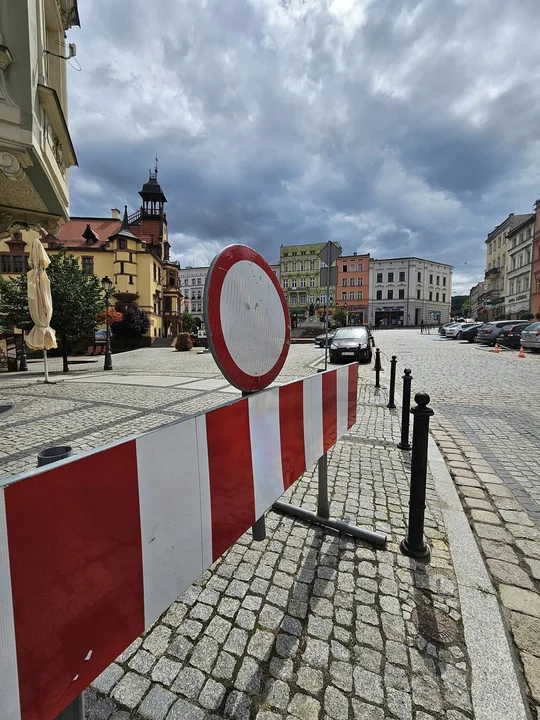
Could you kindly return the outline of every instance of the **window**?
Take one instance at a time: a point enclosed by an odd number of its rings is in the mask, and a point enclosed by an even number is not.
[[[94,258],[92,257],[82,257],[82,269],[84,274],[88,275],[92,275],[94,272]]]
[[[349,267],[349,271],[351,272],[355,272],[356,266],[355,264],[350,264]]]
[[[299,297],[299,300],[300,304],[306,304],[306,295],[305,293],[301,293]]]
[[[378,300],[382,300],[382,290],[377,290],[376,293],[376,299]]]
[[[168,297],[164,297],[164,312],[168,313],[172,312],[172,298]]]
[[[356,281],[354,277],[351,277],[349,283],[350,286],[354,286],[356,285]]]
[[[363,280],[362,278],[358,278],[357,280],[357,284],[358,286],[362,286],[363,284]]]
[[[399,282],[405,282],[405,273],[404,271],[400,271],[399,274]]]
[[[393,299],[393,290],[391,289],[390,288],[387,292],[387,299]]]
[[[526,292],[529,288],[529,278],[527,275],[524,280],[524,289]]]
[[[2,255],[1,260],[1,272],[4,273],[10,273],[11,271],[11,261],[10,256],[6,255]]]
[[[421,290],[417,290],[417,299],[420,300],[421,298]]]
[[[421,282],[421,272],[418,272],[417,275],[417,282]]]
[[[383,281],[383,273],[381,272],[382,273],[377,273],[376,283],[382,283]]]
[[[312,305],[313,304],[315,300],[315,296],[314,295],[310,295],[309,297],[309,301]]]
[[[131,251],[129,254],[129,262],[132,263],[133,261],[133,254]]]
[[[297,271],[297,261],[293,261],[292,264],[292,271],[295,272]]]
[[[363,272],[363,264],[359,264],[358,266],[358,270],[359,272]]]
[[[432,301],[433,299],[433,293],[431,290],[429,293],[429,300]]]
[[[343,278],[342,281],[342,286],[345,287],[347,286],[347,278]]]
[[[189,280],[190,279],[186,278],[184,280],[184,286],[187,286],[189,284]]]
[[[288,289],[289,285],[289,282],[287,278],[286,277],[283,281],[283,287],[284,289]]]
[[[394,274],[393,272],[389,272],[388,275],[388,282],[394,282]]]
[[[176,285],[176,279],[174,271],[169,271],[168,276],[168,285],[172,287],[175,287]]]
[[[12,259],[13,273],[22,273],[23,271],[23,256],[21,255],[14,255]]]
[[[521,279],[518,279],[516,285],[516,292],[519,293],[521,292]]]
[[[133,285],[134,284],[133,277],[131,274],[129,277],[129,284]]]
[[[405,293],[404,289],[400,289],[398,292],[398,298],[400,299],[404,299],[405,295]]]
[[[296,305],[297,303],[297,296],[296,294],[292,294],[291,297],[291,303],[292,305]]]
[[[527,250],[526,255],[526,264],[529,264],[531,261],[531,251],[529,250]]]
[[[341,295],[341,299],[343,300],[347,300],[347,292],[342,292]]]
[[[292,289],[296,289],[297,287],[297,280],[296,278],[292,278],[291,285]]]
[[[315,261],[316,260],[312,259],[310,261],[310,270],[315,270]]]
[[[440,277],[438,274],[436,277],[436,285],[440,285]]]
[[[320,299],[321,304],[326,304],[326,294],[321,294]]]
[[[349,298],[350,300],[354,300],[355,299],[355,295],[354,291],[351,291],[349,294]]]
[[[345,274],[347,271],[347,265],[345,264],[343,264],[342,269]]]
[[[359,291],[357,296],[358,300],[362,300],[363,298],[363,291]]]
[[[119,238],[118,243],[118,248],[121,249],[121,250],[126,248],[126,240],[123,238]]]
[[[302,260],[300,264],[300,270],[304,272],[306,269],[306,264],[305,260]]]
[[[429,284],[432,285],[433,285],[433,276],[431,273],[429,276]]]
[[[446,301],[446,295],[447,294],[443,293],[442,298],[442,302],[445,303]]]
[[[156,279],[156,266],[154,262],[153,267],[153,278],[155,282]]]
[[[436,292],[436,302],[439,302],[439,292]]]
[[[124,263],[122,260],[120,263],[120,274],[124,274]]]
[[[540,292],[540,279],[537,279],[537,290],[536,290],[539,294]]]
[[[443,287],[446,287],[446,277],[443,277]]]
[[[284,261],[283,266],[283,270],[285,273],[288,272],[288,262],[286,261]]]
[[[310,288],[314,288],[315,286],[315,277],[311,276],[310,279]]]
[[[303,276],[300,280],[300,286],[301,288],[305,288],[306,286],[306,278],[304,277]]]

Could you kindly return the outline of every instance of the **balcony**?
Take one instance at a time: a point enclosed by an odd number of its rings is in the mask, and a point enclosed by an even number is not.
[[[491,269],[485,271],[485,279],[489,278],[499,276],[501,272],[501,268],[491,268]]]

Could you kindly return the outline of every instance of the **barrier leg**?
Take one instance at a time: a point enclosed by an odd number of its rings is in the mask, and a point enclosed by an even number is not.
[[[328,468],[327,453],[324,453],[318,461],[318,506],[317,513],[319,517],[329,519],[328,487],[328,481],[327,472]]]
[[[266,538],[266,531],[265,518],[263,514],[252,526],[252,537],[254,541],[264,541]],[[242,396],[246,397],[253,393],[247,391],[242,391]]]
[[[80,695],[66,708],[57,716],[56,720],[84,720],[84,708],[83,695]]]

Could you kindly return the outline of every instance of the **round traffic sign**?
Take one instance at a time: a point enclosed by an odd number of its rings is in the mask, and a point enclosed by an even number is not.
[[[290,319],[285,297],[275,274],[265,259],[254,250],[244,245],[231,245],[222,250],[214,259],[209,269],[204,291],[204,317],[209,345],[216,363],[230,383],[241,390],[250,392],[263,389],[277,377],[286,359],[290,344]]]

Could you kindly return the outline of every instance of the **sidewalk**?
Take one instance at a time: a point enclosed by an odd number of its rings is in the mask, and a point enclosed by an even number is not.
[[[266,516],[268,539],[259,544],[246,534],[141,637],[86,691],[87,720],[201,720],[205,718],[334,720],[472,720],[519,720],[527,718],[493,589],[443,459],[435,445],[431,443],[425,532],[433,551],[429,566],[404,557],[398,550],[407,523],[410,454],[398,450],[399,414],[386,408],[386,391],[374,391],[373,373],[360,373],[358,422],[329,455],[330,515],[389,535],[388,550],[376,550],[364,543],[270,512]],[[316,468],[287,491],[290,501],[315,511],[317,479]]]

